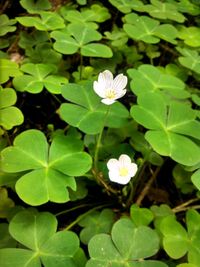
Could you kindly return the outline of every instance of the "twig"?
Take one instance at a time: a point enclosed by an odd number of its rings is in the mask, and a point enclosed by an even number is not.
[[[147,194],[151,187],[151,186],[156,178],[160,170],[160,167],[158,167],[155,172],[154,172],[149,180],[146,184],[144,188],[138,197],[136,201],[136,203],[139,207],[140,206],[143,200]]]
[[[195,199],[191,199],[179,205],[172,209],[173,212],[175,213],[181,211],[187,210],[187,209],[192,207],[188,207],[189,205],[195,202],[200,200],[199,198],[193,198]]]

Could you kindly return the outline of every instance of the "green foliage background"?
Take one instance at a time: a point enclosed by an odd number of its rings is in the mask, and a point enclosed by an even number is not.
[[[0,2],[0,188],[0,267],[7,267],[139,267],[200,267],[200,216],[199,212],[200,170],[200,93],[199,89],[200,73],[200,2],[196,0],[107,0],[103,1],[81,0],[72,1],[56,0],[26,0],[14,1],[9,0]],[[108,108],[94,92],[93,83],[104,70],[109,70],[115,75],[122,73],[128,77],[127,94]],[[117,158],[122,154],[127,154],[138,166],[138,172],[126,186],[110,183],[106,163],[111,158]]]

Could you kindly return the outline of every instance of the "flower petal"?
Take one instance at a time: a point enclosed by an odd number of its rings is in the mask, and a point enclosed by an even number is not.
[[[113,88],[118,91],[120,91],[124,89],[126,87],[127,83],[128,80],[126,76],[122,74],[118,74],[120,75],[117,75],[113,82]]]
[[[118,99],[124,96],[125,95],[127,90],[125,89],[119,92],[115,92],[117,93],[116,99]]]
[[[131,160],[129,156],[125,154],[122,154],[119,158],[120,165],[124,165],[122,166],[126,165],[127,167],[127,165],[131,164]]]
[[[110,181],[120,184],[126,185],[124,184],[126,184],[130,181],[131,177],[130,176],[122,177],[118,174],[120,173],[115,170],[111,170],[110,172],[109,170],[109,177]]]
[[[107,166],[109,170],[118,170],[119,166],[119,161],[116,159],[111,159],[107,162]]]
[[[105,86],[103,87],[108,88],[112,86],[113,82],[113,75],[109,70],[105,70],[105,71],[99,74],[98,79],[98,83],[102,84],[102,86]]]
[[[112,99],[105,98],[101,100],[101,102],[107,105],[110,105],[114,103],[115,102],[117,101],[113,99]]]
[[[129,167],[129,174],[131,177],[135,176],[136,173],[138,169],[137,164],[133,163],[131,163]]]
[[[102,98],[106,98],[105,97],[106,90],[105,85],[102,84],[96,81],[94,81],[93,86],[93,88],[97,95],[98,95]]]

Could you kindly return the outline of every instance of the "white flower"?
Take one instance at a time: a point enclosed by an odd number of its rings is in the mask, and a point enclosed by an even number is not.
[[[112,104],[118,99],[124,96],[126,92],[126,90],[125,88],[127,84],[127,77],[122,74],[117,75],[114,80],[112,73],[108,70],[103,71],[105,72],[100,73],[98,77],[98,81],[94,81],[93,87],[96,94],[100,96],[102,98],[101,102],[107,105],[111,105]]]
[[[121,184],[126,184],[130,181],[131,177],[135,176],[136,173],[138,168],[137,169],[137,164],[131,162],[130,156],[123,154],[119,157],[119,160],[115,159],[111,159],[107,162],[107,166],[109,170],[109,179],[113,182],[115,182]]]

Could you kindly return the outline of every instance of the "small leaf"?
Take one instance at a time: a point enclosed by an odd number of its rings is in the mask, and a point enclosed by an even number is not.
[[[133,204],[130,209],[130,216],[133,222],[136,226],[146,225],[150,224],[154,217],[152,211],[146,208],[141,208],[134,204]]]
[[[178,58],[180,64],[189,69],[199,74],[200,72],[200,57],[197,51],[189,49],[183,48],[183,49],[178,47],[177,49],[182,55],[182,56]]]
[[[193,47],[199,47],[200,45],[200,29],[197,27],[191,26],[193,27],[187,27],[181,26],[180,30],[179,31],[178,37],[181,39],[183,39],[185,44],[190,46]]]
[[[14,204],[13,200],[8,197],[8,193],[6,188],[1,188],[0,186],[0,218],[6,218],[10,208],[14,207],[15,204]]]
[[[30,13],[39,13],[40,11],[47,10],[51,8],[51,5],[49,1],[47,0],[36,0],[38,1],[30,0],[20,0],[20,2],[21,6],[25,9]]]
[[[92,57],[96,57],[109,58],[113,56],[112,50],[107,46],[103,44],[93,43],[85,45],[81,48],[81,54],[84,56]]]
[[[0,36],[2,36],[6,35],[6,33],[10,32],[14,32],[16,30],[16,26],[12,26],[17,22],[13,19],[11,19],[9,20],[8,16],[6,14],[2,14],[1,16],[0,14]]]
[[[21,73],[17,64],[17,63],[11,61],[7,59],[0,59],[1,72],[0,79],[0,84],[2,84],[8,81],[9,79],[9,77],[15,77],[21,75]]]
[[[93,212],[80,221],[79,224],[81,226],[85,228],[80,231],[80,237],[81,241],[85,244],[88,244],[89,240],[95,235],[101,233],[110,233],[112,226],[112,225],[114,222],[114,213],[109,209],[104,209],[101,213],[99,212]]]

